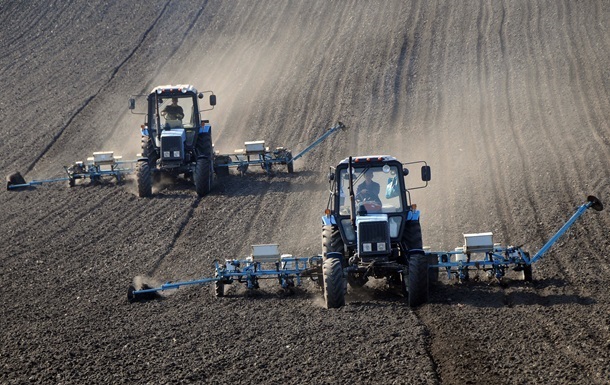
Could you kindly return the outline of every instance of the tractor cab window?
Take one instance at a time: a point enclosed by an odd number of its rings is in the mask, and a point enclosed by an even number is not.
[[[158,98],[158,110],[161,117],[161,126],[164,128],[184,128],[186,129],[195,127],[193,119],[194,119],[194,106],[192,96],[185,96],[181,97],[172,97]]]
[[[403,203],[401,198],[400,183],[396,166],[386,166],[384,167],[353,168],[353,175],[352,175],[356,208],[356,212],[362,205],[368,213],[393,213],[403,211]],[[349,189],[349,181],[348,168],[340,171],[340,179],[338,185],[340,197],[340,215],[349,215],[351,209]]]

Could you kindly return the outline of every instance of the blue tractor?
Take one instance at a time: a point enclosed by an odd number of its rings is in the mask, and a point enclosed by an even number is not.
[[[428,301],[428,258],[423,249],[421,229],[419,219],[420,213],[410,199],[410,190],[426,187],[431,177],[430,167],[423,161],[404,164],[392,156],[374,156],[350,157],[342,161],[329,173],[330,199],[323,218],[322,237],[323,261],[319,283],[323,288],[327,308],[343,307],[348,284],[355,289],[365,285],[369,278],[386,279],[389,285],[407,297],[409,306],[416,307]],[[405,184],[405,177],[409,172],[406,166],[421,163],[421,178],[424,183],[408,189]]]
[[[187,179],[192,180],[199,197],[206,195],[211,189],[214,173],[213,162],[214,164],[211,126],[208,120],[203,120],[200,113],[207,110],[200,110],[198,100],[203,99],[205,94],[210,94],[209,103],[212,109],[216,104],[216,97],[211,91],[199,92],[191,85],[169,85],[155,87],[147,96],[148,108],[147,112],[142,114],[146,116],[142,131],[142,152],[137,161],[135,170],[139,197],[148,197],[152,195],[153,182],[162,174],[167,174],[174,177],[182,174]],[[133,111],[135,107],[135,97],[129,99],[129,109]]]

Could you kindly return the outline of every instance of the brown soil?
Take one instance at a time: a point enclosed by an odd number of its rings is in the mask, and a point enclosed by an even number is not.
[[[320,251],[320,217],[327,204],[327,168],[350,155],[389,153],[404,161],[426,159],[433,168],[433,182],[412,195],[421,210],[425,244],[435,249],[451,249],[462,244],[462,233],[494,231],[495,240],[537,251],[591,193],[606,201],[610,195],[610,30],[610,3],[603,1],[386,1],[382,2],[172,1],[121,2],[40,0],[23,2],[0,0],[0,74],[5,95],[0,101],[0,168],[7,175],[18,169],[29,180],[61,175],[63,166],[88,157],[93,151],[114,150],[128,159],[138,153],[140,116],[129,114],[126,99],[160,84],[190,83],[218,94],[218,107],[206,114],[213,126],[215,149],[230,153],[247,140],[266,139],[269,145],[301,150],[339,119],[349,126],[296,163],[296,173],[269,177],[256,170],[244,177],[234,175],[218,180],[211,195],[200,199],[188,184],[164,187],[151,199],[136,198],[134,183],[68,186],[60,183],[21,191],[0,191],[0,283],[0,383],[317,383],[473,384],[480,383],[608,383],[610,379],[610,273],[607,211],[586,213],[534,268],[534,284],[479,282],[461,285],[445,279],[434,289],[430,303],[414,310],[382,287],[369,288],[363,296],[349,295],[347,306],[337,310],[323,309],[320,292],[309,282],[292,297],[282,298],[272,284],[252,298],[235,286],[227,298],[216,299],[208,288],[183,288],[158,301],[129,305],[125,293],[134,276],[145,275],[160,282],[209,276],[213,259],[247,256],[251,243],[279,243],[283,252],[310,257]]]

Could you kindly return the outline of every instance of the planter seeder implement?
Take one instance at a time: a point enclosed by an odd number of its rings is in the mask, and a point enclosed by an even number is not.
[[[449,279],[456,278],[461,282],[469,280],[472,272],[484,272],[490,277],[502,279],[510,268],[520,273],[521,278],[526,281],[533,281],[532,265],[541,259],[552,246],[574,223],[587,209],[591,208],[596,211],[603,211],[603,203],[594,196],[588,196],[586,203],[582,204],[572,216],[542,247],[533,257],[520,246],[504,246],[493,242],[493,233],[489,232],[473,234],[464,234],[464,246],[456,247],[454,251],[426,252],[430,262],[430,277],[434,282],[438,277],[438,273],[444,271]]]
[[[215,277],[179,282],[168,282],[157,287],[150,287],[134,281],[128,290],[128,300],[132,302],[152,299],[157,297],[160,292],[179,288],[183,286],[214,284],[214,292],[217,297],[223,297],[225,293],[225,286],[236,282],[244,284],[247,289],[259,289],[259,280],[268,279],[277,279],[282,289],[287,291],[296,286],[301,286],[303,278],[307,277],[321,284],[320,271],[322,258],[320,256],[306,257],[296,257],[289,254],[280,254],[278,244],[266,244],[262,245],[253,245],[251,255],[242,259],[228,259],[222,263],[218,261],[214,261]]]
[[[243,176],[250,166],[259,166],[267,173],[271,173],[273,165],[286,165],[288,173],[294,173],[294,162],[317,146],[329,136],[339,130],[345,131],[347,128],[343,123],[339,122],[320,137],[299,153],[293,156],[291,151],[283,147],[279,147],[272,151],[265,144],[264,140],[253,141],[244,143],[244,149],[238,149],[232,154],[215,154],[214,159],[214,168],[217,175],[222,176],[229,174],[229,168],[234,168]]]
[[[57,182],[68,181],[70,186],[74,186],[79,179],[89,179],[93,182],[97,182],[108,177],[114,178],[117,182],[121,182],[125,176],[134,172],[135,168],[135,161],[131,160],[123,161],[121,156],[114,156],[113,151],[105,151],[101,152],[94,152],[92,157],[87,158],[86,162],[80,161],[76,162],[70,166],[63,166],[67,176],[41,180],[34,180],[27,182],[19,172],[14,173],[7,177],[7,190],[21,189],[44,184]]]

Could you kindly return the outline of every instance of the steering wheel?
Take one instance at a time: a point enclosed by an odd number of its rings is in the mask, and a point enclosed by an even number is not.
[[[355,197],[356,201],[358,202],[357,206],[363,205],[367,211],[381,211],[382,207],[382,205],[369,194],[368,193],[360,192]]]

